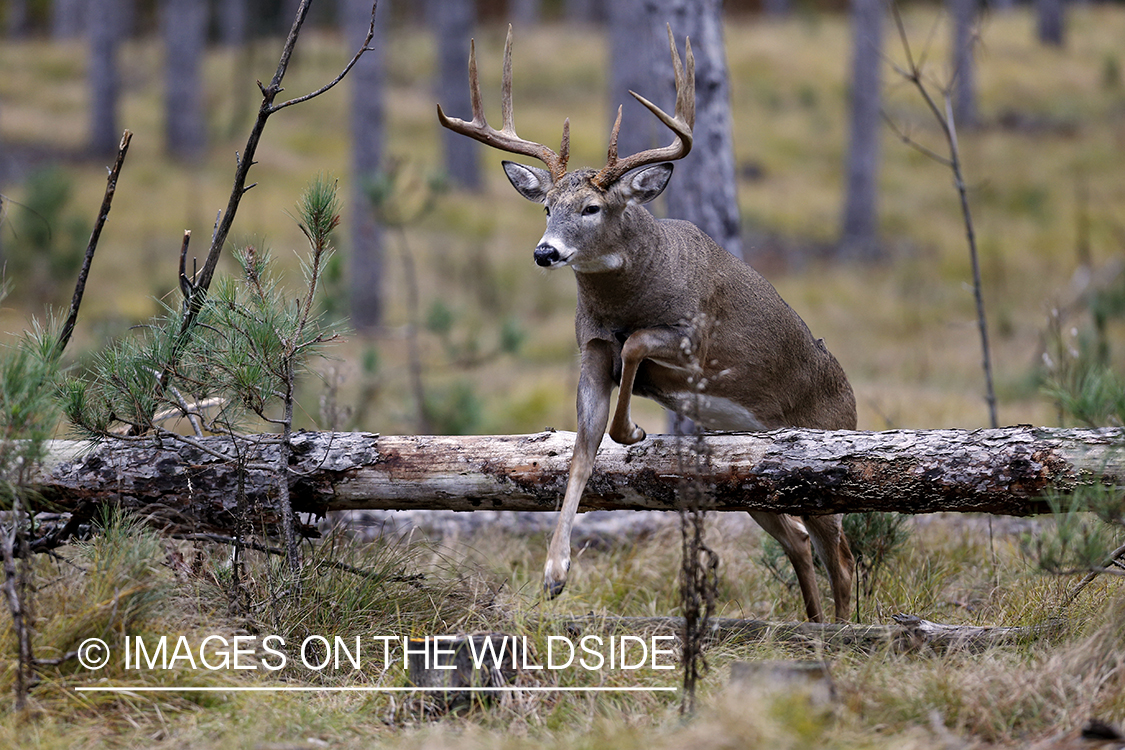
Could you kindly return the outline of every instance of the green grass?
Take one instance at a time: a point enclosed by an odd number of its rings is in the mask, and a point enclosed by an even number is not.
[[[1056,640],[971,655],[827,653],[842,700],[835,718],[798,718],[792,706],[725,686],[731,660],[807,657],[809,652],[782,643],[714,645],[696,719],[684,724],[669,696],[532,695],[463,717],[430,718],[413,698],[356,695],[88,696],[69,689],[92,676],[69,664],[44,671],[27,718],[0,712],[0,745],[26,747],[267,747],[277,745],[386,747],[936,747],[949,731],[972,742],[1014,747],[1076,727],[1091,716],[1125,721],[1121,582],[1094,585],[1066,612],[1067,632]],[[984,427],[986,416],[963,230],[948,173],[885,133],[881,223],[892,256],[877,268],[848,267],[819,260],[812,250],[837,234],[845,135],[847,19],[820,15],[784,22],[741,19],[727,26],[737,160],[762,170],[740,184],[741,208],[751,237],[781,236],[801,258],[761,257],[761,269],[839,358],[856,387],[861,427]],[[290,587],[274,564],[252,557],[251,612],[228,610],[226,550],[162,540],[132,528],[64,552],[76,564],[40,561],[36,655],[59,657],[89,633],[183,633],[195,642],[214,632],[357,633],[519,629],[541,648],[548,633],[536,619],[551,614],[671,615],[677,611],[678,529],[672,524],[647,538],[577,550],[566,596],[544,603],[538,593],[546,538],[493,532],[435,547],[418,543],[322,546],[354,563],[428,574],[424,588],[372,585],[313,563],[298,595],[273,598]],[[1092,255],[1098,265],[1120,255],[1125,89],[1107,71],[1120,64],[1125,12],[1116,7],[1071,7],[1070,45],[1064,52],[1040,48],[1027,12],[991,15],[983,27],[979,77],[984,128],[960,134],[982,254],[1002,423],[1054,424],[1055,408],[1039,393],[1036,369],[1051,307],[1069,302],[1075,265],[1078,180],[1088,187]],[[537,270],[529,254],[542,229],[542,210],[519,199],[500,172],[498,154],[486,153],[486,187],[480,194],[445,193],[425,221],[406,232],[418,270],[423,313],[438,299],[453,315],[452,340],[490,350],[505,319],[516,319],[525,337],[520,349],[463,372],[451,363],[440,335],[422,335],[427,390],[481,433],[574,427],[573,279]],[[153,296],[173,295],[179,237],[191,227],[198,256],[226,196],[257,96],[253,78],[268,79],[276,62],[278,40],[260,42],[245,58],[214,51],[207,60],[211,147],[204,162],[188,170],[161,157],[159,46],[149,39],[126,44],[123,125],[136,133],[90,281],[75,344],[89,351],[157,311]],[[994,558],[981,523],[953,517],[917,524],[909,543],[888,562],[874,596],[857,603],[864,622],[883,622],[901,610],[952,624],[1036,624],[1056,615],[1073,580],[1039,575],[1012,532],[997,532]],[[296,253],[306,246],[289,214],[312,175],[329,172],[348,182],[345,95],[342,90],[271,119],[233,236],[274,250],[297,280]],[[605,41],[587,30],[554,26],[516,31],[515,92],[521,135],[553,144],[564,117],[571,117],[575,165],[601,163],[609,119],[604,91]],[[82,49],[31,41],[0,45],[0,136],[15,149],[78,151],[86,138]],[[399,244],[388,236],[387,329],[335,347],[343,404],[372,393],[363,421],[344,425],[391,434],[413,426],[403,332],[407,317]],[[423,174],[439,169],[432,89],[433,42],[417,28],[390,34],[389,151]],[[722,558],[717,615],[799,620],[801,597],[759,565],[760,536],[721,519],[710,523],[708,540]],[[292,94],[312,90],[336,73],[348,55],[338,36],[306,34],[285,88]],[[887,71],[888,112],[930,146],[938,136],[916,95]],[[68,159],[76,212],[92,221],[104,187],[103,163]],[[476,35],[487,111],[497,113],[502,28]],[[17,336],[46,300],[21,294],[20,279],[0,315],[3,330]],[[935,20],[931,9],[906,14],[911,37],[921,46]],[[298,425],[315,425],[320,384],[305,386]],[[102,675],[150,686],[189,679],[185,674],[124,674]],[[944,70],[946,29],[939,25],[929,57],[935,75]],[[641,406],[639,421],[650,433],[663,430],[661,411]],[[1012,110],[1037,126],[1014,131],[996,125]],[[253,679],[223,673],[192,677],[217,686]],[[1125,331],[1118,322],[1109,329],[1119,370]],[[4,657],[14,653],[10,629],[0,637]],[[302,672],[291,679],[312,685],[325,678]],[[608,675],[609,684],[635,684],[634,676]],[[559,679],[579,682],[596,677],[567,673]],[[12,675],[3,671],[0,692],[7,695]],[[18,202],[22,187],[0,188]]]

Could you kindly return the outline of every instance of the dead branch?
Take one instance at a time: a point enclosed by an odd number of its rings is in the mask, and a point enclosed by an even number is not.
[[[77,279],[67,318],[60,333],[54,352],[59,357],[69,342],[76,323],[88,276],[103,227],[108,218],[121,170],[130,145],[132,134],[130,130],[125,130],[120,141],[116,159],[108,171],[107,184],[100,209],[88,242],[82,266]]]

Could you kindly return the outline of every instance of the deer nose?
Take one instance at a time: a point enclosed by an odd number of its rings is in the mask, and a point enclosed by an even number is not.
[[[539,245],[535,250],[534,255],[534,259],[537,265],[541,267],[547,267],[559,261],[561,258],[559,251],[551,245],[545,243]]]

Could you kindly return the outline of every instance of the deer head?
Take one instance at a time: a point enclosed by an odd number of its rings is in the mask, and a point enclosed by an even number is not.
[[[631,206],[647,203],[662,193],[672,175],[671,161],[683,158],[691,149],[695,113],[694,60],[689,39],[686,43],[686,72],[679,56],[669,25],[668,34],[675,75],[677,96],[674,117],[633,91],[629,92],[675,134],[672,144],[620,158],[616,150],[622,112],[620,107],[611,133],[606,164],[601,170],[583,169],[568,174],[569,142],[569,118],[564,123],[560,151],[518,137],[513,124],[511,47],[513,30],[509,27],[504,53],[502,89],[502,127],[499,131],[489,126],[484,115],[475,58],[475,43],[470,45],[469,72],[473,117],[470,122],[446,116],[438,104],[439,121],[445,127],[503,151],[532,157],[544,163],[547,170],[507,161],[502,164],[509,179],[518,192],[530,201],[545,205],[548,217],[547,228],[534,253],[536,264],[550,268],[570,265],[578,272],[610,271],[620,263],[615,234],[620,229],[622,214]]]

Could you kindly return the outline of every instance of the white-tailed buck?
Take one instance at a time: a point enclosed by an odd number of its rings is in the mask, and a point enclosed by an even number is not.
[[[568,172],[569,120],[565,123],[560,151],[519,138],[514,130],[511,97],[511,28],[504,51],[501,130],[488,126],[483,113],[475,57],[471,50],[469,68],[473,121],[467,122],[438,113],[441,125],[501,150],[534,158],[546,164],[547,170],[505,161],[503,166],[511,183],[523,197],[546,206],[548,227],[534,252],[535,263],[545,268],[572,267],[577,280],[576,334],[582,357],[577,400],[578,429],[566,491],[546,562],[544,587],[549,597],[562,593],[570,565],[570,534],[578,506],[607,426],[612,440],[630,445],[646,438],[630,416],[631,394],[649,398],[711,430],[759,430],[785,427],[855,429],[855,398],[841,366],[767,281],[688,221],[657,220],[642,206],[659,196],[673,175],[671,161],[685,157],[691,148],[695,106],[694,60],[688,40],[685,73],[669,27],[669,37],[677,91],[674,117],[637,94],[632,94],[676,135],[671,145],[620,158],[617,153],[620,110],[611,135],[606,167]],[[779,541],[796,570],[808,617],[816,622],[824,619],[814,578],[810,539],[830,575],[837,619],[848,618],[853,559],[838,516],[808,516],[801,520],[789,515],[750,512],[757,522]],[[611,389],[621,386],[616,409],[610,421]]]

